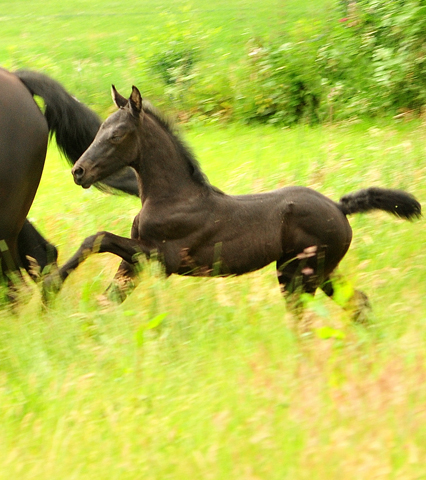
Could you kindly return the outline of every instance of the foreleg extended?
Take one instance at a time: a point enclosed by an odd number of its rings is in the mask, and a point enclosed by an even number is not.
[[[111,284],[109,285],[104,294],[109,300],[119,303],[123,302],[130,293],[135,289],[138,284],[138,275],[139,271],[138,264],[133,263],[129,263],[123,260],[120,265]]]
[[[111,253],[120,257],[131,266],[137,263],[137,256],[142,253],[149,256],[150,250],[146,247],[139,240],[123,237],[104,231],[88,237],[84,240],[77,252],[61,267],[54,273],[45,278],[43,285],[43,289],[45,297],[58,292],[66,278],[89,256],[95,253]]]
[[[123,259],[116,273],[112,282],[108,287],[104,294],[108,299],[118,303],[123,302],[126,298],[134,289],[138,285],[138,280],[139,264],[134,261],[130,263],[124,259]],[[139,214],[134,219],[131,231],[131,239],[138,239],[139,231]]]

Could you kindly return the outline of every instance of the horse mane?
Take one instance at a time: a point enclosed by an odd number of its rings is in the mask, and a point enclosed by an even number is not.
[[[173,120],[163,114],[148,101],[143,100],[143,111],[151,115],[161,127],[168,133],[172,140],[178,151],[187,162],[190,173],[194,180],[201,185],[217,193],[224,194],[221,190],[211,184],[201,168],[201,167],[192,150],[182,138],[177,126]]]

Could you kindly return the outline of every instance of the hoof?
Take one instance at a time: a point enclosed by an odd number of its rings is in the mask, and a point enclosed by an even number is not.
[[[372,311],[371,305],[366,294],[363,291],[355,290],[353,295],[349,302],[348,308],[351,312],[353,321],[356,323],[365,325],[369,323],[369,318]]]
[[[42,282],[42,299],[44,304],[48,304],[52,300],[54,299],[57,294],[58,294],[62,287],[63,282],[60,277],[58,273],[52,273],[44,278]]]
[[[104,293],[104,298],[108,300],[110,304],[121,304],[127,297],[128,293],[128,289],[124,288],[119,282],[113,281],[108,287]]]
[[[136,285],[135,281],[128,277],[124,276],[115,278],[105,291],[104,294],[108,299],[111,303],[120,304],[124,301],[131,292],[135,289]]]

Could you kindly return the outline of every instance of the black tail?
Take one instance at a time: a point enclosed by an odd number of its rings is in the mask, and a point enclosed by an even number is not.
[[[24,84],[32,94],[42,97],[45,103],[45,115],[51,135],[55,134],[58,146],[70,163],[74,164],[78,159],[91,144],[101,124],[101,121],[97,114],[81,103],[73,97],[63,88],[61,84],[47,76],[38,72],[21,70],[14,73]]]
[[[45,103],[45,115],[51,135],[55,134],[57,145],[71,165],[76,162],[93,141],[101,125],[101,121],[97,114],[68,93],[60,83],[41,73],[27,70],[19,70],[14,73],[23,83],[33,95],[41,96]],[[106,179],[102,182],[108,186],[133,195],[138,195],[138,183],[134,171],[129,167]],[[97,184],[97,188],[103,188]]]
[[[338,205],[342,212],[346,215],[365,212],[376,209],[386,211],[402,218],[409,219],[415,218],[421,216],[421,204],[410,194],[403,191],[372,187],[370,188],[351,193],[342,197]]]

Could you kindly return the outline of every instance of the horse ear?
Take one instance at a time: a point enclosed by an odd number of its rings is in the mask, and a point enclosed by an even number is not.
[[[113,101],[118,108],[123,108],[126,104],[127,106],[128,101],[126,98],[119,94],[114,85],[112,85],[111,92]]]
[[[129,99],[129,101],[133,115],[136,117],[139,117],[142,110],[143,110],[142,105],[142,97],[139,90],[138,91],[137,87],[133,86],[131,95]]]

